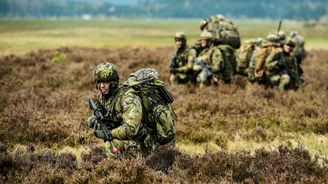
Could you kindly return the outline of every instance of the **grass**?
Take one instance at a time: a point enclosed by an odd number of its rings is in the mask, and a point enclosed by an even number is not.
[[[43,48],[56,48],[66,46],[75,46],[97,48],[102,48],[141,47],[151,48],[173,46],[172,37],[176,31],[185,31],[189,38],[189,43],[195,42],[199,37],[199,20],[195,19],[187,20],[183,20],[179,19],[175,20],[144,20],[138,19],[134,20],[118,19],[101,21],[97,20],[85,21],[84,20],[0,20],[0,55],[17,54],[24,54],[31,51]],[[299,22],[284,21],[282,29],[288,31],[294,29],[298,30],[305,36],[306,42],[306,47],[310,49],[315,48],[320,48],[327,49],[328,37],[327,27],[319,26],[309,28],[305,27]],[[269,33],[276,32],[277,22],[265,20],[260,21],[240,20],[234,20],[239,29],[242,39],[246,39],[260,37],[264,37]]]

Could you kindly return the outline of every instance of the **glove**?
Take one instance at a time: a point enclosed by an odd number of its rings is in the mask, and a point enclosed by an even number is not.
[[[87,125],[91,128],[94,128],[97,123],[97,118],[95,116],[91,116],[87,121]]]
[[[94,135],[98,138],[103,139],[106,143],[106,141],[110,141],[114,139],[113,138],[111,131],[108,131],[107,137],[106,137],[104,132],[100,124],[100,123],[97,122],[95,126],[94,127]]]
[[[170,73],[176,74],[178,72],[177,68],[170,68]]]

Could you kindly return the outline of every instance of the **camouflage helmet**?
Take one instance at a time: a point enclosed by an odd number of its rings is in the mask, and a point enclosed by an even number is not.
[[[289,36],[294,37],[299,34],[299,32],[294,30],[295,31],[291,31],[289,35]]]
[[[112,63],[106,62],[107,63],[102,63],[96,66],[95,70],[94,71],[94,81],[96,84],[102,82],[107,82],[111,83],[111,84],[114,88],[118,86],[119,80],[119,75],[116,67]]]
[[[277,35],[278,36],[280,41],[284,41],[286,38],[286,33],[283,31],[279,31]]]
[[[213,38],[212,33],[209,32],[205,30],[203,31],[202,31],[200,35],[201,39],[210,40],[214,39]]]
[[[200,21],[200,30],[203,31],[206,27],[208,25],[208,21],[205,19],[204,19]]]
[[[257,37],[255,40],[256,43],[262,43],[264,40],[265,39],[261,37]]]
[[[282,43],[285,44],[291,47],[295,47],[295,42],[290,38],[288,38]]]
[[[226,19],[224,15],[220,14],[217,14],[216,17],[218,20],[222,20],[221,21]]]
[[[279,42],[280,41],[278,36],[275,34],[270,34],[267,36],[267,40],[271,42]]]
[[[176,32],[174,38],[176,41],[179,40],[184,40],[185,42],[186,38],[186,34],[183,32]]]

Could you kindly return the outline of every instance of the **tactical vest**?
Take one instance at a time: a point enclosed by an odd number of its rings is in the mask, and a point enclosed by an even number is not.
[[[186,65],[188,61],[189,50],[190,49],[186,48],[184,50],[178,53],[176,53],[176,57],[177,67],[185,66]]]

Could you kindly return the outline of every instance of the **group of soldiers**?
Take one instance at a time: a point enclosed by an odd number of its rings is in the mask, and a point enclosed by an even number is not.
[[[284,32],[280,31],[276,34],[269,34],[267,38],[259,38],[252,40],[247,40],[242,43],[239,49],[236,49],[227,44],[221,43],[214,44],[214,38],[212,33],[204,29],[200,35],[200,40],[194,46],[188,47],[186,34],[182,32],[175,33],[174,38],[177,50],[171,60],[170,67],[170,83],[181,84],[191,83],[197,85],[201,88],[212,84],[216,85],[220,83],[230,83],[234,75],[239,75],[247,77],[250,82],[264,85],[268,87],[272,87],[276,86],[282,89],[297,89],[303,81],[303,72],[301,64],[305,57],[304,42],[304,38],[296,31],[291,31],[288,35]]]

